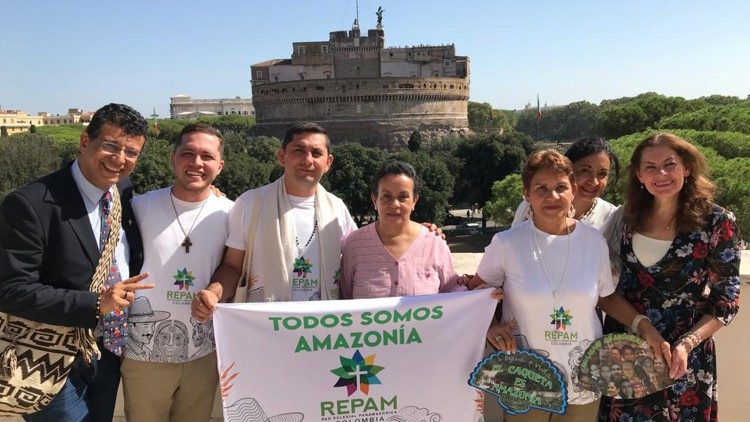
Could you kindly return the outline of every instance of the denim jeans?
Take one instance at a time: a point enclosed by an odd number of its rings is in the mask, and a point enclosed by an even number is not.
[[[106,422],[112,420],[120,378],[120,358],[104,348],[99,337],[98,341],[99,347],[102,354],[101,358],[91,364],[84,363],[80,356],[76,358],[70,373],[62,389],[48,405],[38,412],[24,416],[24,420],[30,422]]]

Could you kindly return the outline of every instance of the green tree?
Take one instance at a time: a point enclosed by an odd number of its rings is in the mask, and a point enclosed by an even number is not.
[[[456,151],[462,139],[460,136],[454,134],[437,140],[430,143],[426,151],[431,157],[437,159],[445,164],[454,177],[460,173],[464,165],[464,161],[458,157]]]
[[[281,147],[282,143],[278,138],[265,136],[258,136],[247,139],[245,152],[259,161],[264,163],[277,164],[278,160],[277,155],[278,151]]]
[[[197,121],[207,123],[223,132],[228,131],[240,132],[247,133],[255,124],[255,119],[253,116],[241,115],[220,115],[218,116],[203,116],[198,118]]]
[[[37,132],[37,128],[36,125],[32,124],[31,124],[29,128],[29,133],[34,134],[38,133]]]
[[[608,138],[617,138],[637,131],[641,131],[648,127],[648,117],[643,109],[634,104],[627,104],[625,105],[612,105],[601,108],[597,114],[596,119],[596,124],[597,132]]]
[[[467,111],[470,129],[478,132],[491,130],[498,131],[507,131],[512,129],[515,124],[514,113],[501,110],[493,109],[489,103],[479,103],[470,101],[468,104],[468,109]]]
[[[562,106],[549,108],[545,108],[542,113],[542,117],[539,123],[541,137],[553,141],[567,141],[595,134],[595,124],[598,107],[586,101],[579,101]],[[536,138],[537,117],[535,108],[530,108],[519,113],[516,128],[519,131]]]
[[[662,118],[681,112],[693,111],[705,106],[705,101],[688,101],[681,97],[669,97],[651,92],[628,98],[602,101],[596,119],[596,126],[599,133],[609,138],[614,138],[655,127]]]
[[[492,117],[492,106],[488,103],[478,103],[469,101],[468,106],[468,113],[469,127],[475,131],[486,130],[484,129],[492,128],[494,123]]]
[[[422,137],[421,133],[417,130],[414,130],[410,136],[408,143],[408,147],[409,151],[413,152],[417,152],[421,149]]]
[[[431,157],[425,152],[398,151],[390,154],[386,160],[399,160],[411,164],[415,169],[422,182],[419,199],[415,209],[411,216],[412,221],[423,222],[431,222],[440,226],[446,218],[449,200],[453,192],[454,178],[445,164],[441,160]]]
[[[737,96],[715,95],[710,95],[708,96],[701,97],[694,101],[701,101],[707,104],[714,105],[727,105],[734,104],[744,101]]]
[[[148,139],[145,143],[137,164],[130,177],[136,193],[141,194],[151,190],[163,188],[172,185],[173,181],[173,175],[171,163],[171,154],[173,147],[169,141],[161,139]]]
[[[245,131],[227,130],[223,132],[224,148],[224,169],[215,182],[216,186],[231,199],[235,199],[245,191],[264,185],[275,179],[272,174],[275,168],[280,168],[277,164],[276,154],[281,142],[275,138],[263,137],[249,138]]]
[[[698,110],[692,111],[687,111],[664,117],[654,126],[658,128],[671,129],[693,129],[703,131],[741,132],[746,134],[750,134],[750,100],[741,102],[724,105],[707,106]]]
[[[23,133],[10,138],[4,137],[0,139],[0,200],[10,192],[30,182],[59,168],[60,162],[58,152],[51,139],[43,135],[27,133]]]
[[[512,223],[515,211],[522,198],[523,185],[520,174],[510,174],[502,180],[495,182],[492,187],[492,194],[491,198],[485,205],[483,209],[483,215],[494,221],[500,226],[508,226]]]
[[[171,119],[161,119],[156,121],[158,124],[158,132],[152,130],[149,134],[157,136],[159,140],[160,139],[165,140],[171,143],[175,140],[177,136],[184,127],[191,122],[187,120]]]
[[[348,142],[334,146],[332,153],[334,158],[331,170],[327,173],[326,178],[332,192],[341,198],[347,206],[352,216],[358,225],[362,224],[366,216],[372,212],[373,206],[370,196],[370,188],[372,179],[379,169],[385,159],[385,154],[382,149],[365,147],[358,143]]]
[[[8,138],[8,131],[6,126],[0,126],[0,138]]]
[[[502,180],[508,175],[519,171],[527,153],[524,147],[524,140],[529,140],[528,136],[517,133],[511,134],[469,137],[461,141],[456,150],[456,156],[465,163],[458,176],[454,198],[456,202],[471,203],[478,203],[481,208],[490,197],[492,184],[497,180]]]
[[[47,136],[52,139],[57,146],[64,144],[71,144],[78,145],[80,140],[81,133],[85,130],[85,126],[81,124],[68,124],[66,125],[48,125],[37,127],[37,133]]]
[[[215,181],[215,185],[229,198],[234,200],[247,190],[256,188],[269,183],[270,175],[274,166],[272,164],[258,161],[254,158],[244,154],[237,154],[233,153],[225,155],[225,164],[223,170]]]

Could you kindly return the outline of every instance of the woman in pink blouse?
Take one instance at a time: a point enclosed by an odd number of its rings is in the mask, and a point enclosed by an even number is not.
[[[343,247],[340,278],[341,298],[345,299],[419,295],[461,290],[465,290],[464,286],[458,285],[459,276],[455,272],[449,248],[443,239],[431,233],[423,226],[409,219],[419,199],[420,181],[412,165],[398,161],[394,161],[385,164],[376,175],[372,188],[371,197],[378,214],[377,221],[350,234]]]

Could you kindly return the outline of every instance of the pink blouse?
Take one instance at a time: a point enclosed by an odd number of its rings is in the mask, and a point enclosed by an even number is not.
[[[432,294],[451,291],[464,290],[464,286],[457,286],[458,276],[454,269],[450,251],[445,241],[424,228],[402,256],[397,260],[387,250],[377,235],[375,224],[370,224],[350,234],[345,241],[342,254],[340,282],[341,299],[405,296]]]

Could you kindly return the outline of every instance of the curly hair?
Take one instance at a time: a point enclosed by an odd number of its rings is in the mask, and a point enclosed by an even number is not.
[[[544,149],[533,152],[527,159],[524,165],[521,175],[524,189],[529,189],[534,175],[540,170],[545,169],[549,169],[568,176],[570,180],[571,184],[575,185],[574,170],[573,165],[570,159],[556,150],[550,149]]]
[[[675,219],[675,227],[678,232],[689,232],[703,227],[710,212],[714,198],[715,186],[706,176],[707,166],[705,158],[696,147],[676,135],[669,133],[659,133],[643,140],[636,146],[627,169],[627,181],[625,205],[625,215],[626,221],[632,230],[640,230],[644,228],[645,218],[653,208],[654,202],[654,197],[647,189],[643,189],[637,175],[641,162],[642,154],[645,148],[659,146],[665,146],[673,150],[680,158],[685,168],[689,169],[689,173],[682,188],[679,193],[679,205]]]
[[[138,112],[132,108],[124,104],[111,103],[102,107],[95,112],[89,125],[86,127],[85,132],[92,138],[98,138],[101,130],[104,124],[108,123],[121,129],[128,136],[146,136],[148,129],[148,124],[144,117]]]

